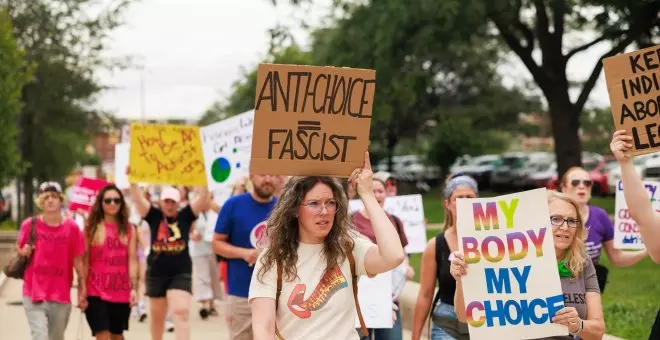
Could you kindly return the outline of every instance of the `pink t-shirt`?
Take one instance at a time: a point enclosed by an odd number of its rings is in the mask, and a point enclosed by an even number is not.
[[[132,233],[133,227],[129,225],[128,232],[128,237],[124,238],[123,242],[119,235],[117,226],[113,224],[105,224],[105,240],[103,244],[97,245],[90,245],[89,256],[89,266],[87,278],[87,295],[98,297],[105,301],[116,303],[129,303],[131,287],[129,272],[129,239]]]
[[[46,225],[41,217],[37,217],[35,243],[32,257],[25,273],[23,287],[23,296],[28,297],[34,302],[48,301],[66,304],[71,304],[71,290],[72,286],[74,258],[84,255],[85,243],[83,235],[76,223],[69,219],[65,219],[61,225],[54,227]],[[27,218],[21,225],[18,239],[21,247],[29,241],[31,218]]]

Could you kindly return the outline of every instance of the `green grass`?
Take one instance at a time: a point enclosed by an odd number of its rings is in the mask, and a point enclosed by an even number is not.
[[[625,268],[614,268],[604,254],[601,258],[601,263],[610,269],[606,290],[602,297],[603,310],[605,317],[607,333],[626,339],[647,339],[660,305],[660,268],[649,259],[645,259],[634,266]],[[414,282],[419,282],[421,254],[411,254],[410,263],[415,270]],[[436,230],[427,230],[427,239],[434,237],[440,231]]]
[[[18,227],[16,222],[12,220],[8,220],[0,224],[0,230],[18,230]]]

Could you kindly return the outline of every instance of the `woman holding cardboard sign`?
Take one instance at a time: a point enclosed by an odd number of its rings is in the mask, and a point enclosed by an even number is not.
[[[374,196],[372,183],[373,175],[366,151],[364,167],[353,172],[349,179],[350,184],[355,186],[370,216],[378,246],[352,232],[348,212],[348,201],[338,180],[320,176],[294,177],[288,181],[267,223],[270,244],[257,259],[248,297],[252,307],[254,339],[273,339],[274,334],[279,339],[359,339],[355,326],[355,311],[353,307],[357,302],[357,278],[362,275],[374,276],[393,269],[403,262],[405,254],[396,230]],[[358,314],[364,331],[360,309],[357,303]]]
[[[565,194],[549,191],[548,196],[549,210],[559,274],[564,298],[564,307],[556,312],[552,318],[552,322],[566,326],[571,336],[556,337],[550,338],[572,340],[576,335],[584,340],[599,339],[603,337],[605,327],[600,294],[595,269],[586,252],[584,242],[587,232],[582,219],[578,203]],[[467,273],[467,265],[461,251],[454,251],[452,259],[450,273],[456,280],[455,308],[459,320],[463,321],[474,322],[471,310],[469,320],[467,316],[461,282],[461,277]],[[533,313],[543,313],[541,308],[536,308]],[[486,313],[485,318],[494,317]],[[551,313],[549,306],[545,313]]]
[[[455,279],[449,274],[449,254],[458,247],[458,241],[454,216],[456,216],[456,199],[461,198],[476,198],[478,194],[477,182],[472,178],[468,176],[458,174],[448,177],[443,192],[445,198],[444,205],[444,230],[428,242],[427,246],[422,256],[420,286],[420,291],[417,299],[413,321],[412,340],[420,340],[427,316],[431,309],[431,340],[450,340],[464,338],[467,334],[467,325],[458,321],[454,308]],[[433,295],[437,281],[439,288],[434,299]]]

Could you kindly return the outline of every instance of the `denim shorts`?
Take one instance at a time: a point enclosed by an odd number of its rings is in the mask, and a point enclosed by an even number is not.
[[[433,311],[431,323],[432,328],[431,331],[431,340],[454,340],[469,339],[468,331],[466,325],[459,323],[453,306],[445,303],[439,302]]]

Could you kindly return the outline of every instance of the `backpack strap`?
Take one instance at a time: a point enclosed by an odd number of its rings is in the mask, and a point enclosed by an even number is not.
[[[436,241],[435,248],[436,273],[439,273],[443,265],[443,259],[447,256],[444,251],[443,243],[446,242],[444,238],[444,232],[440,232],[442,233],[437,234],[435,240]],[[440,299],[440,289],[436,294],[433,302],[431,306],[430,315],[432,315],[435,308],[437,304]],[[437,277],[433,279],[437,282]]]
[[[282,266],[276,264],[277,272],[277,277],[276,296],[275,303],[276,311],[276,315],[277,313],[279,302],[279,298],[281,294],[282,286]],[[284,339],[280,333],[277,326],[277,324],[275,321],[275,334],[278,339],[283,340],[285,340]]]
[[[352,279],[352,284],[354,300],[359,320],[363,335],[364,336],[368,337],[369,333],[365,323],[361,312],[360,305],[358,299],[358,289],[357,284],[358,278],[356,272],[356,267],[354,258],[352,252],[350,252],[346,255],[349,261]],[[275,301],[277,313],[277,311],[282,288],[282,267],[276,264],[277,270],[276,300]],[[275,323],[275,334],[278,339],[284,340],[277,327],[277,323]]]
[[[358,278],[356,273],[356,269],[355,260],[353,256],[352,251],[346,254],[349,261],[352,278],[353,295],[358,316],[363,335],[363,337],[368,337],[369,333],[363,318],[358,298]]]

